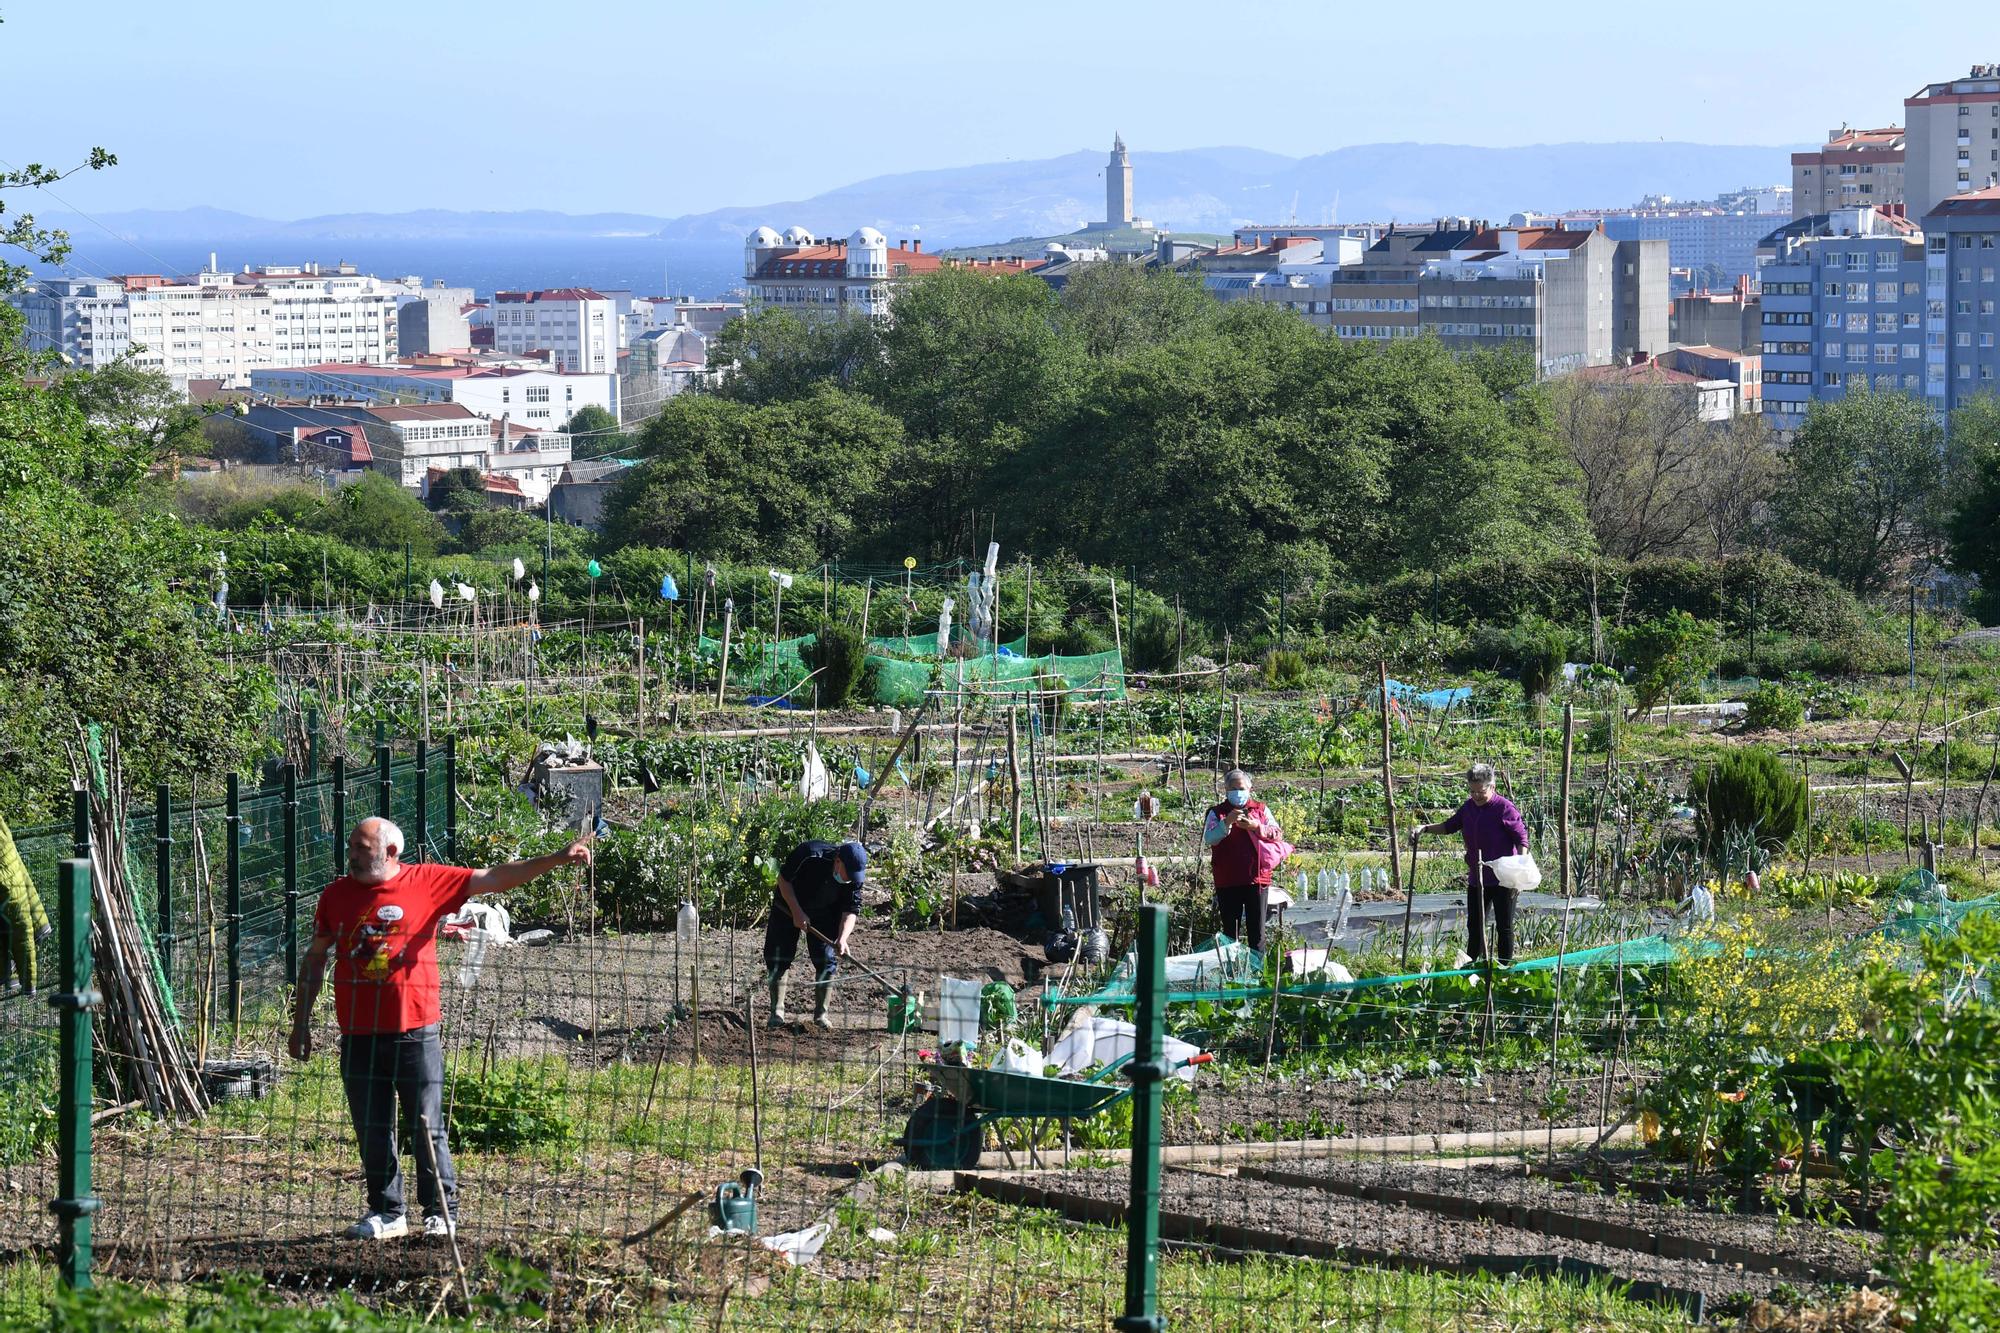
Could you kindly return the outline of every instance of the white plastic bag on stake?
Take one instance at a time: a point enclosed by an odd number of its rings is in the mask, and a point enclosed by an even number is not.
[[[1541,883],[1542,874],[1531,852],[1524,851],[1518,854],[1485,861],[1485,865],[1491,870],[1495,879],[1502,887],[1517,891],[1531,891]]]
[[[815,744],[809,740],[806,749],[802,775],[799,784],[799,792],[802,798],[809,801],[824,800],[830,795],[830,783],[825,766]]]

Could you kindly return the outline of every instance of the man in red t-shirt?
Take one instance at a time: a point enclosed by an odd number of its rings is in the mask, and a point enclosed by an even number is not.
[[[289,1048],[294,1059],[309,1060],[313,1046],[310,1018],[328,960],[332,959],[341,1074],[363,1161],[368,1211],[346,1234],[353,1239],[387,1239],[408,1234],[398,1150],[397,1102],[401,1101],[401,1134],[415,1143],[420,1115],[429,1127],[432,1154],[417,1153],[418,1190],[426,1235],[450,1235],[456,1214],[456,1185],[441,1108],[443,1065],[439,1033],[441,1014],[436,938],[441,921],[475,895],[506,892],[560,867],[591,863],[589,846],[580,840],[560,853],[479,869],[430,864],[401,865],[404,835],[394,823],[375,816],[356,825],[348,841],[348,872],[322,890],[314,915],[313,937],[301,967]]]

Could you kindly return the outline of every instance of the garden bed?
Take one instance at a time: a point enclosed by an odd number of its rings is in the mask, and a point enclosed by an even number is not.
[[[1670,1303],[1696,1294],[1689,1313],[1711,1303],[1739,1305],[1770,1295],[1789,1282],[1779,1274],[1750,1271],[1740,1265],[1664,1256],[1483,1219],[1449,1218],[1433,1212],[1380,1201],[1339,1196],[1322,1189],[1277,1184],[1210,1170],[1167,1168],[1162,1177],[1162,1233],[1166,1239],[1232,1251],[1267,1252],[1437,1271],[1502,1273],[1562,1263],[1592,1266],[1621,1281],[1656,1286],[1655,1296]],[[958,1187],[1008,1202],[1039,1204],[1078,1219],[1110,1223],[1120,1220],[1132,1186],[1126,1169],[1068,1171],[1017,1177],[959,1176]]]

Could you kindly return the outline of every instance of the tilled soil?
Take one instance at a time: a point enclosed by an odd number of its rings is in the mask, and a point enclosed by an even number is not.
[[[1415,1191],[1500,1205],[1517,1205],[1728,1250],[1750,1250],[1825,1270],[1860,1276],[1868,1271],[1872,1237],[1867,1232],[1815,1222],[1800,1222],[1759,1215],[1723,1214],[1703,1209],[1645,1201],[1583,1185],[1571,1185],[1527,1175],[1520,1166],[1482,1165],[1453,1168],[1386,1162],[1347,1161],[1313,1158],[1274,1161],[1259,1166],[1319,1179],[1344,1187],[1373,1187]]]
[[[1482,1258],[1505,1260],[1554,1255],[1597,1265],[1626,1279],[1702,1293],[1711,1299],[1736,1301],[1768,1295],[1785,1280],[1775,1274],[1750,1272],[1738,1266],[1641,1253],[1595,1242],[1547,1235],[1537,1230],[1485,1221],[1450,1218],[1418,1209],[1206,1171],[1170,1168],[1163,1173],[1161,1210],[1206,1224],[1202,1234],[1227,1248],[1246,1239],[1232,1227],[1251,1232],[1252,1249],[1264,1243],[1337,1247],[1355,1260],[1458,1269],[1477,1268]],[[1130,1198],[1131,1181],[1127,1169],[1053,1172],[1022,1179],[1045,1191],[1114,1203]]]

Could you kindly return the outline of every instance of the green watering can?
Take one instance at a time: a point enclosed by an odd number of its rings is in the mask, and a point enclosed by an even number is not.
[[[757,1227],[757,1192],[763,1180],[762,1172],[754,1168],[748,1168],[741,1172],[738,1182],[725,1182],[717,1186],[713,1207],[713,1223],[725,1233],[755,1234]]]

